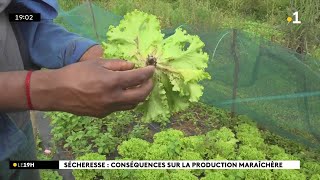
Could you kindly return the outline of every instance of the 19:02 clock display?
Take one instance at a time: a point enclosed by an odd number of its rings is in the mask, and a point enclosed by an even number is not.
[[[23,21],[21,22],[34,21],[40,21],[41,19],[41,14],[39,13],[10,13],[9,16],[9,21],[12,22],[18,22]]]

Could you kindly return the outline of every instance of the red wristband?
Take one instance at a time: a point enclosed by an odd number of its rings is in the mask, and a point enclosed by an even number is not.
[[[27,100],[27,104],[29,109],[32,110],[34,109],[31,101],[30,85],[32,71],[29,71],[27,74],[25,81],[26,96]]]

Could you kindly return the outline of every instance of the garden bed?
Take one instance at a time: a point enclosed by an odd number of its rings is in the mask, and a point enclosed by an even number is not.
[[[183,174],[182,179],[202,178],[206,179],[215,178],[230,178],[249,179],[253,177],[264,179],[316,179],[320,177],[319,152],[274,134],[257,126],[252,120],[245,116],[239,116],[235,118],[231,118],[229,113],[217,108],[211,107],[201,103],[195,103],[189,108],[173,115],[168,124],[144,123],[139,120],[140,115],[132,111],[114,113],[106,118],[100,119],[75,116],[70,114],[57,112],[46,114],[51,120],[53,139],[58,148],[66,151],[69,155],[67,159],[119,159],[162,160],[208,160],[212,159],[245,160],[263,160],[267,159],[274,160],[300,160],[302,170],[283,170],[279,171],[265,170],[240,170],[206,171],[184,171],[180,174],[181,170],[153,170],[151,174],[149,170],[73,170],[76,179],[87,179],[91,177],[102,177],[106,179],[164,179],[177,177]],[[164,137],[163,141],[159,144],[155,137]],[[145,150],[145,154],[140,152]],[[131,156],[135,154],[140,156]],[[144,146],[143,150],[139,149]]]

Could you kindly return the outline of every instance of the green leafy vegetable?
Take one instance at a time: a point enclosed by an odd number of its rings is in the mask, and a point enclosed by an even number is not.
[[[73,172],[72,173],[75,179],[93,179],[98,176],[101,176],[103,170],[97,169],[92,170],[90,169],[76,169],[78,170],[73,170]],[[76,160],[106,160],[106,157],[103,155],[96,153],[89,153],[77,158]]]
[[[63,177],[59,175],[60,174],[56,171],[52,170],[40,170],[40,174],[41,180],[63,180]]]
[[[138,160],[143,159],[146,155],[146,150],[149,148],[150,144],[150,143],[144,140],[136,138],[133,138],[129,140],[131,141],[125,141],[121,144],[123,145],[118,148],[119,155],[130,158],[134,160]]]
[[[139,172],[134,174],[134,178],[132,179],[138,179],[136,180],[140,179],[153,180],[160,180],[158,179],[165,180],[170,180],[169,173],[165,170],[142,170],[141,171],[137,171],[135,172]]]
[[[258,128],[253,124],[241,123],[234,130],[224,127],[207,132],[206,134],[194,136],[187,136],[181,131],[174,129],[167,129],[153,135],[153,142],[148,142],[144,140],[136,138],[132,138],[124,142],[117,148],[120,156],[115,159],[120,160],[131,160],[135,159],[144,160],[255,160],[259,159],[264,160],[282,160],[299,159],[302,165],[300,170],[271,170],[267,169],[255,170],[250,169],[246,170],[229,169],[225,170],[203,170],[199,169],[187,170],[97,170],[76,170],[74,172],[76,179],[86,179],[103,177],[103,179],[175,179],[179,180],[190,179],[201,179],[205,180],[214,179],[256,179],[261,180],[284,179],[297,179],[301,180],[310,179],[319,179],[320,166],[319,162],[300,159],[296,154],[288,154],[285,149],[276,145],[272,145],[265,143]],[[106,159],[102,155],[91,153],[76,159],[81,160]],[[256,135],[243,138],[248,133]]]
[[[179,171],[176,171],[170,174],[170,179],[177,180],[198,180],[198,177],[187,171],[180,170],[181,171],[177,170]]]
[[[236,154],[235,150],[236,146],[236,143],[239,141],[235,138],[235,134],[229,129],[224,127],[219,130],[213,130],[207,133],[207,137],[206,137],[208,149],[215,149],[215,151],[210,151],[208,152],[208,156],[211,158],[215,158],[219,157],[224,158],[234,158]]]
[[[147,65],[155,65],[156,71],[153,80],[155,85],[153,91],[146,101],[137,108],[144,113],[143,120],[147,122],[151,121],[160,122],[166,122],[172,113],[187,108],[190,102],[197,102],[203,93],[203,87],[198,82],[202,80],[211,78],[209,74],[203,70],[207,67],[208,55],[202,51],[204,44],[198,36],[188,35],[186,31],[178,28],[172,36],[164,39],[164,34],[161,33],[160,22],[155,16],[151,15],[136,10],[127,14],[117,27],[111,26],[107,34],[107,42],[103,42],[104,53],[104,57],[108,59],[113,58],[120,58],[135,63],[136,67],[143,67]]]

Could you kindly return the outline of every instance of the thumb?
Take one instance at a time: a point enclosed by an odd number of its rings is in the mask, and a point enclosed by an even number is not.
[[[125,71],[130,70],[134,68],[134,64],[130,62],[123,60],[107,60],[102,64],[104,68],[114,71]]]

